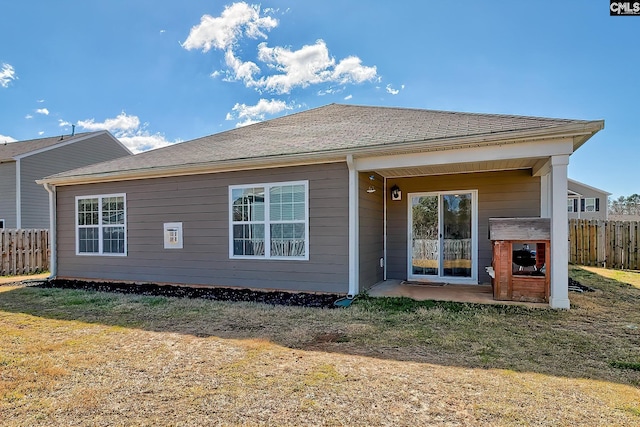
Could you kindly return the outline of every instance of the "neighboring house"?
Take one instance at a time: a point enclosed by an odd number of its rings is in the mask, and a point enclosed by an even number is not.
[[[84,133],[0,144],[0,228],[48,228],[50,224],[49,215],[49,196],[44,188],[36,183],[37,179],[50,175],[88,165],[131,155],[129,150],[107,131]]]
[[[608,204],[608,197],[612,194],[605,191],[568,178],[568,219],[607,220]]]
[[[466,284],[489,283],[485,267],[491,265],[492,245],[487,235],[490,217],[547,217],[551,219],[550,306],[568,309],[568,270],[567,167],[570,155],[604,126],[604,122],[330,104],[326,106],[60,174],[38,181],[57,195],[52,200],[57,222],[51,237],[58,243],[52,255],[52,274],[56,277],[137,282],[149,282],[327,292],[355,295],[384,279],[404,279]],[[453,263],[443,259],[445,253],[455,258]]]

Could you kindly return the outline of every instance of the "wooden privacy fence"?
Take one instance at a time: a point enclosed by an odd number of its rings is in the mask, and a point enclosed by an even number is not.
[[[569,261],[574,264],[589,266],[597,266],[618,269],[640,270],[640,221],[614,221],[571,219],[569,223]]]
[[[44,229],[2,229],[0,232],[0,276],[28,274],[49,270],[49,255],[48,230]]]

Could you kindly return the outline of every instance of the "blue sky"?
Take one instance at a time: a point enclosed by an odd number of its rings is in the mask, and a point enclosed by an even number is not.
[[[283,0],[259,2],[132,0],[80,0],[43,1],[24,0],[3,2],[0,13],[0,142],[69,134],[74,123],[77,132],[108,129],[136,152],[208,135],[249,123],[269,119],[331,103],[343,103],[583,119],[605,119],[605,128],[570,157],[569,177],[613,193],[613,197],[640,193],[639,162],[640,82],[640,16],[611,17],[607,0],[471,1],[305,1]]]

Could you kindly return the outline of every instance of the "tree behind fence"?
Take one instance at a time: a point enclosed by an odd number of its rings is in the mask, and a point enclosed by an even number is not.
[[[640,270],[640,221],[614,221],[571,219],[569,223],[569,261],[574,264],[589,266],[606,266],[606,268]]]
[[[0,231],[0,276],[28,274],[49,270],[49,257],[48,230],[44,229],[4,229]]]

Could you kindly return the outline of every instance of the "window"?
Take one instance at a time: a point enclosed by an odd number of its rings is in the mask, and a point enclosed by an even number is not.
[[[4,219],[0,219],[0,229],[4,229],[5,227],[5,221]]]
[[[594,198],[585,198],[585,211],[588,212],[595,212],[596,210],[596,199]]]
[[[76,197],[76,253],[87,255],[126,255],[126,199],[124,193],[114,195],[86,196]]]
[[[308,181],[248,185],[244,186],[230,186],[230,258],[299,259],[308,260]]]
[[[570,213],[574,212],[574,203],[576,199],[568,199],[568,212]]]

